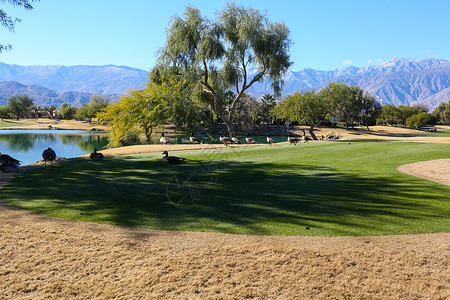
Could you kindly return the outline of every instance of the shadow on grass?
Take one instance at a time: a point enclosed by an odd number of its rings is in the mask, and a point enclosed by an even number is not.
[[[339,235],[384,234],[441,231],[438,227],[430,231],[428,222],[432,219],[432,224],[445,222],[447,213],[433,203],[448,201],[439,186],[433,195],[429,195],[430,189],[404,180],[391,177],[366,178],[356,173],[339,173],[326,167],[297,164],[290,166],[267,163],[259,163],[228,161],[197,161],[184,165],[166,165],[157,160],[142,160],[117,157],[102,161],[78,160],[34,171],[15,179],[2,190],[2,198],[13,205],[39,213],[72,219],[135,227],[240,233],[270,234]],[[306,226],[311,227],[311,231],[305,231]]]

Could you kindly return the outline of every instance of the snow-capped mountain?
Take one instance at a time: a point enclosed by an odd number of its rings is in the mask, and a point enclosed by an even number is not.
[[[301,91],[317,90],[325,86],[332,81],[343,82],[349,85],[357,85],[375,97],[382,104],[386,104],[391,103],[397,105],[421,104],[426,104],[431,110],[436,107],[439,103],[450,99],[450,61],[439,59],[429,59],[421,60],[396,58],[376,66],[370,66],[362,68],[350,67],[329,71],[322,71],[310,69],[305,69],[298,72],[289,71],[284,77],[284,81],[283,96]],[[269,91],[269,84],[265,82],[253,87],[250,94],[259,97]]]
[[[70,91],[75,91],[87,93],[108,94],[123,94],[127,89],[144,87],[147,77],[147,71],[123,66],[116,66],[112,65],[102,66],[87,66],[83,65],[75,66],[63,66],[59,65],[39,66],[25,66],[11,65],[0,63],[0,81],[15,81],[27,85],[36,85],[50,89],[58,93]]]
[[[342,82],[351,85],[357,85],[377,98],[381,104],[392,103],[396,105],[426,104],[432,111],[439,103],[450,100],[450,61],[432,58],[423,60],[397,58],[381,64],[362,68],[350,67],[328,71],[322,71],[309,68],[298,71],[289,71],[284,76],[283,97],[299,91],[318,90],[333,81]],[[130,88],[143,88],[147,78],[147,71],[123,66],[115,66],[111,65],[103,66],[22,66],[0,63],[0,81],[15,81],[27,86],[32,85],[43,87],[59,95],[68,92],[73,93],[78,92],[77,96],[63,98],[67,99],[76,99],[74,105],[86,102],[85,98],[81,98],[82,93],[92,94],[93,93],[114,95],[115,99]],[[267,93],[272,93],[269,82],[263,82],[254,85],[247,93],[258,98]],[[36,104],[42,101],[49,103],[57,99],[40,96],[38,91],[34,97]],[[11,87],[0,93],[3,98],[20,92],[6,95],[13,92],[13,84],[3,84],[3,89],[7,85]],[[23,86],[18,90],[23,91]]]

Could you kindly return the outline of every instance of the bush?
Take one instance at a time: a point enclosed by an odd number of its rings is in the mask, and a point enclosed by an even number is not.
[[[428,113],[423,112],[416,115],[410,116],[406,121],[406,125],[409,127],[415,127],[419,129],[427,125],[436,125],[437,123],[437,119],[435,115]]]
[[[449,99],[448,103],[443,102],[433,111],[433,115],[434,115],[437,117],[438,121],[439,124],[446,125],[450,125],[450,101]]]
[[[140,137],[140,132],[137,130],[136,130],[129,131],[124,140],[120,141],[119,146],[124,146],[139,145],[143,144],[143,142]]]

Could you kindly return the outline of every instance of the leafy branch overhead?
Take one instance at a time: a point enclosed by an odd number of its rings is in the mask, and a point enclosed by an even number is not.
[[[217,13],[217,18],[213,20],[203,17],[198,9],[189,6],[182,17],[176,16],[172,18],[168,32],[165,46],[160,52],[157,63],[152,73],[157,74],[168,73],[180,76],[188,81],[197,83],[202,92],[208,94],[212,97],[214,110],[225,123],[230,135],[234,135],[233,120],[233,114],[244,94],[253,84],[262,80],[267,77],[270,81],[275,94],[279,95],[283,84],[282,76],[291,66],[289,51],[291,43],[289,29],[282,23],[274,23],[258,10],[228,3],[224,9]],[[235,97],[231,102],[227,110],[223,110],[224,96],[228,90],[233,90]],[[250,74],[252,68],[257,69],[256,73]]]
[[[8,29],[9,31],[14,32],[16,23],[21,22],[21,19],[12,17],[8,15],[4,9],[0,8],[0,24],[4,27]],[[32,4],[30,3],[32,2],[39,1],[37,0],[0,0],[0,3],[7,3],[12,5],[15,6],[23,8],[26,10],[32,10],[33,8]],[[11,45],[8,45],[0,44],[0,53],[4,51],[8,51],[11,49]]]

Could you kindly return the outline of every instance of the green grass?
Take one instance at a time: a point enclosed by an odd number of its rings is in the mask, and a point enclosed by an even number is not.
[[[408,136],[416,136],[436,137],[450,137],[450,130],[439,130],[436,132],[431,132],[421,131],[417,130],[417,132],[408,133]]]
[[[4,121],[0,121],[0,128],[5,127],[14,127],[25,126],[34,125],[37,123],[28,123],[14,122]]]
[[[16,178],[0,191],[2,199],[16,206],[39,213],[64,218],[144,228],[260,234],[305,235],[384,235],[450,231],[450,187],[400,173],[396,169],[399,165],[419,161],[450,157],[450,145],[442,144],[395,143],[377,142],[329,143],[324,142],[292,146],[288,145],[174,152],[169,154],[186,157],[190,163],[185,165],[167,165],[160,162],[161,154],[157,153],[108,158],[100,162],[85,160],[71,161],[36,170]]]

